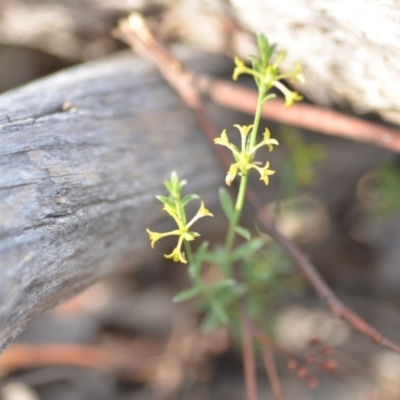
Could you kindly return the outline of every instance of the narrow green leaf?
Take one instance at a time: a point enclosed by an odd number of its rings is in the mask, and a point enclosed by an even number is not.
[[[212,298],[209,304],[213,312],[218,319],[221,324],[225,325],[229,322],[229,318],[222,306],[216,299]]]
[[[268,51],[270,47],[267,39],[265,35],[261,33],[257,36],[258,49],[262,63],[265,66],[268,62],[269,58],[268,55]]]
[[[199,247],[197,249],[195,255],[196,264],[202,264],[204,260],[208,247],[209,243],[210,242],[206,241],[202,243],[201,243]]]
[[[231,220],[234,214],[234,205],[231,197],[227,190],[225,188],[221,187],[219,190],[219,197],[222,208],[228,220]]]
[[[253,70],[258,72],[262,72],[262,67],[259,60],[255,57],[253,57],[251,58],[252,68]]]
[[[183,302],[191,299],[199,295],[201,292],[202,291],[200,287],[196,286],[191,288],[180,292],[176,295],[173,297],[172,301],[175,303]]]
[[[254,59],[252,62],[252,69],[255,71],[262,73],[263,68],[258,59]],[[253,75],[253,78],[258,88],[260,85],[260,80],[257,76]]]
[[[250,240],[251,238],[251,232],[247,229],[243,227],[239,226],[236,226],[235,231],[236,233],[242,237],[247,240]]]
[[[193,277],[197,275],[200,271],[202,265],[204,261],[205,257],[207,253],[207,249],[209,244],[210,243],[206,241],[202,243],[201,244],[197,249],[194,256],[194,264],[189,266],[188,270],[189,274]]]
[[[271,99],[276,98],[276,94],[269,94],[263,98],[262,102],[263,104],[267,102],[267,101]]]
[[[183,206],[187,205],[190,201],[197,199],[199,199],[199,196],[195,194],[187,194],[189,195],[185,195],[181,201],[182,206]]]
[[[190,266],[189,264],[188,271],[189,275],[193,277],[196,276],[197,271],[198,267],[198,265],[196,264],[191,264]]]
[[[271,44],[273,45],[269,45],[268,51],[267,51],[265,56],[266,58],[266,65],[269,62],[272,56],[275,51],[277,45],[275,44]]]
[[[209,310],[203,319],[201,325],[201,330],[205,333],[211,332],[212,331],[216,328],[221,325],[221,323],[217,315],[211,310]]]
[[[174,170],[171,174],[171,178],[169,180],[165,181],[164,180],[164,184],[171,195],[176,198],[180,196],[180,194],[182,187],[188,182],[185,180],[180,180],[176,172]]]
[[[223,289],[229,287],[235,286],[236,283],[235,280],[231,279],[225,279],[221,281],[219,281],[217,282],[212,284],[207,287],[207,290],[211,290],[214,291]]]
[[[211,251],[207,252],[204,257],[204,261],[205,261],[212,264],[220,265],[225,263],[228,258],[227,255],[225,247],[221,246],[218,246]]]
[[[232,260],[235,261],[247,258],[251,256],[258,251],[264,246],[265,242],[265,240],[261,237],[256,237],[238,246],[233,252],[232,256]]]
[[[160,196],[156,196],[157,199],[164,204],[165,204],[175,209],[175,205],[173,201],[168,197],[159,195]]]

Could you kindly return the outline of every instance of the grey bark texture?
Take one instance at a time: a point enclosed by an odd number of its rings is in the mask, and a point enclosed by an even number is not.
[[[175,170],[184,174],[190,183],[188,190],[192,189],[202,196],[208,206],[216,204],[215,188],[223,181],[223,176],[192,114],[149,63],[138,59],[128,53],[99,62],[91,63],[61,72],[0,96],[0,350],[16,336],[33,317],[69,297],[104,276],[155,258],[151,252],[145,228],[166,229],[164,213],[154,196],[165,192],[162,182]],[[206,221],[210,229],[215,229],[218,221]]]

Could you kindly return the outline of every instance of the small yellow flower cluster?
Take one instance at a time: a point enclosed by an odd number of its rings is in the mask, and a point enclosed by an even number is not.
[[[232,164],[226,176],[225,182],[229,187],[239,171],[240,175],[248,174],[246,172],[253,168],[257,170],[260,174],[260,180],[263,180],[267,186],[269,182],[269,176],[274,174],[276,172],[269,169],[269,162],[266,162],[265,166],[263,167],[258,166],[259,162],[252,161],[256,151],[263,146],[268,146],[269,151],[273,151],[273,145],[278,145],[278,141],[276,139],[270,138],[270,131],[266,128],[264,132],[263,140],[256,145],[249,148],[247,138],[253,127],[253,125],[244,126],[234,125],[239,131],[241,135],[241,151],[233,144],[229,142],[225,129],[219,138],[214,139],[214,143],[220,145],[224,146],[230,149],[235,159],[236,163]]]
[[[282,79],[289,79],[290,82],[294,83],[297,81],[304,84],[305,79],[302,73],[300,63],[296,62],[293,71],[283,74],[279,74],[279,66],[286,56],[285,51],[278,54],[276,61],[272,64],[268,64],[264,67],[259,66],[259,68],[254,69],[245,65],[244,61],[237,57],[235,57],[235,68],[233,74],[233,80],[236,81],[241,74],[248,74],[254,76],[255,79],[262,84],[269,90],[270,88],[275,87],[281,91],[285,98],[285,106],[291,106],[296,101],[302,101],[302,96],[296,92],[290,90],[279,81]]]
[[[163,233],[154,232],[147,229],[151,243],[151,247],[154,248],[155,242],[164,237],[171,236],[179,236],[178,243],[171,253],[164,255],[167,258],[171,259],[175,262],[187,263],[185,256],[181,249],[182,245],[184,241],[192,241],[201,234],[193,231],[189,231],[189,228],[199,219],[206,216],[213,216],[213,214],[205,207],[203,201],[195,215],[189,222],[186,222],[186,217],[184,207],[190,200],[185,201],[185,199],[181,200],[180,195],[180,191],[182,187],[186,182],[184,181],[180,181],[176,174],[177,173],[172,173],[171,180],[165,184],[170,192],[171,196],[168,198],[161,196],[157,197],[164,205],[163,210],[167,212],[175,221],[178,227],[178,229]],[[195,195],[189,195],[191,200],[198,197]]]

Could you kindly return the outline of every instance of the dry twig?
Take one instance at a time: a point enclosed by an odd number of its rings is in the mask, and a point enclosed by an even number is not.
[[[148,381],[154,369],[154,361],[150,359],[159,354],[162,350],[164,344],[156,343],[150,344],[148,340],[142,343],[139,342],[134,346],[129,349],[126,347],[115,347],[109,348],[92,345],[64,344],[46,344],[34,345],[18,343],[11,345],[2,355],[0,362],[0,376],[5,376],[22,369],[49,366],[65,365],[86,368],[90,368],[114,371],[120,374],[125,379],[134,382],[139,382]]]
[[[288,108],[284,106],[284,101],[280,99],[271,99],[263,109],[262,113],[263,117],[271,120],[312,130],[317,132],[374,145],[382,147],[396,152],[400,152],[400,130],[384,126],[339,112],[312,105],[301,103],[297,103]],[[209,78],[198,78],[199,86],[203,92],[209,95],[212,100],[221,105],[235,109],[252,115],[257,105],[257,92],[222,80],[213,80]]]
[[[277,371],[272,349],[268,346],[264,345],[261,350],[265,369],[268,377],[273,395],[275,400],[284,400],[283,392]]]
[[[253,343],[253,339],[248,321],[244,310],[240,308],[241,331],[244,374],[246,390],[246,400],[258,400],[257,387],[257,383],[256,366]]]

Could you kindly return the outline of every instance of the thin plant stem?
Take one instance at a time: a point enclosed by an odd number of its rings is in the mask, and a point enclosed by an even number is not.
[[[226,251],[229,258],[233,248],[235,235],[235,230],[238,224],[244,204],[244,200],[245,200],[248,181],[248,174],[242,176],[240,182],[238,194],[235,205],[235,211],[230,222],[226,240]]]
[[[248,183],[248,172],[241,177],[237,198],[235,205],[235,211],[233,216],[230,222],[226,240],[226,250],[229,258],[234,244],[235,230],[238,224],[243,208],[245,200]],[[263,102],[267,89],[264,85],[260,85],[259,92],[257,107],[254,119],[253,126],[250,137],[248,143],[248,148],[254,147],[256,141],[259,125],[261,118]]]
[[[265,369],[268,377],[273,395],[275,400],[284,400],[283,392],[277,371],[275,362],[272,349],[268,346],[264,345],[261,350]]]
[[[186,255],[190,266],[194,264],[194,261],[193,252],[189,243],[185,240],[184,239],[183,243],[185,250]]]
[[[263,85],[262,84],[259,88],[258,100],[257,105],[256,111],[254,119],[253,127],[250,138],[249,144],[249,148],[251,148],[255,146],[258,132],[259,125],[261,118],[263,105],[263,101],[267,91],[267,88]]]

